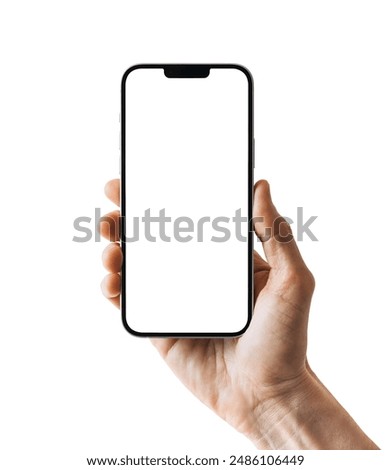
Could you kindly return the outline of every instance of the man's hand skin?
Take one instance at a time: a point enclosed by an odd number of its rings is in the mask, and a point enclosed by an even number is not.
[[[240,432],[246,435],[259,449],[377,449],[376,445],[370,440],[312,372],[306,359],[307,341],[307,328],[311,300],[315,285],[314,278],[304,262],[293,238],[289,224],[280,216],[272,202],[268,183],[262,179],[255,185],[254,198],[254,219],[261,218],[254,225],[257,236],[261,239],[267,261],[254,251],[254,276],[255,304],[253,318],[247,331],[239,338],[182,339],[172,338],[156,338],[151,341],[172,370],[194,395]],[[122,253],[119,243],[119,210],[103,216],[100,226],[101,233],[112,242],[103,251],[103,265],[109,272],[102,282],[102,293],[119,308],[120,302]],[[119,206],[119,179],[108,182],[105,188],[106,196]]]

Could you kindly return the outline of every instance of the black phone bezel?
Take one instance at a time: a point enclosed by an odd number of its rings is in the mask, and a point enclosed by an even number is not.
[[[253,284],[253,240],[254,240],[252,223],[253,201],[254,138],[254,105],[253,101],[254,91],[253,77],[247,68],[238,64],[221,64],[168,63],[164,64],[140,64],[134,65],[126,70],[122,78],[121,85],[121,152],[120,165],[121,169],[120,188],[121,211],[120,236],[121,247],[123,254],[122,276],[121,283],[122,290],[121,299],[121,313],[123,326],[130,334],[140,337],[184,337],[188,338],[233,337],[241,336],[247,329],[251,321],[254,301],[253,296],[254,289]],[[207,333],[171,332],[173,333],[140,332],[131,328],[127,322],[126,309],[126,245],[124,241],[126,214],[126,181],[125,177],[126,153],[126,137],[125,133],[126,121],[126,79],[131,72],[141,68],[151,69],[162,68],[167,78],[197,78],[206,76],[212,68],[223,68],[240,70],[246,76],[248,83],[248,196],[248,294],[247,307],[248,311],[246,324],[240,331],[229,333],[213,332]]]

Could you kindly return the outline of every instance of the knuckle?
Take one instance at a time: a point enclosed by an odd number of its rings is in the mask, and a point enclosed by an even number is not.
[[[290,287],[304,294],[310,295],[314,292],[315,286],[315,279],[313,275],[309,269],[305,265],[305,267],[298,269],[296,268],[287,270],[284,277],[284,283]]]
[[[292,241],[293,240],[293,236],[292,229],[289,223],[281,215],[274,220],[273,225],[273,230],[274,238],[279,242],[284,243],[288,243]]]

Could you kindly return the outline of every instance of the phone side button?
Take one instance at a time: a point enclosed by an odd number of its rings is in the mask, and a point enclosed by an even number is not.
[[[253,164],[253,168],[255,168],[255,138],[253,138],[253,142],[252,155]]]

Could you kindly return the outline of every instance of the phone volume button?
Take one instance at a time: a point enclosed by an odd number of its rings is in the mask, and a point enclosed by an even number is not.
[[[252,154],[253,168],[255,168],[255,138],[253,138]]]

